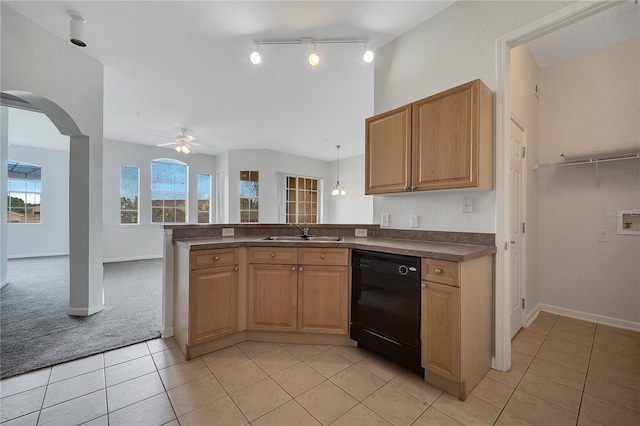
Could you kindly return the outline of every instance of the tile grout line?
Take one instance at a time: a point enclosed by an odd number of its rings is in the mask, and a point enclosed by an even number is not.
[[[516,384],[513,391],[505,403],[504,407],[501,410],[493,424],[495,424],[498,420],[502,414],[515,393],[518,389],[518,387],[529,369],[531,365],[536,358],[539,351],[544,343],[547,339],[551,331],[556,324],[559,317],[559,315],[557,315],[551,326],[548,331],[544,336],[544,338],[540,344],[540,348],[536,351],[536,355],[532,357],[532,361],[528,364],[521,377]],[[506,413],[520,419],[526,422],[526,420],[519,417],[509,412]]]

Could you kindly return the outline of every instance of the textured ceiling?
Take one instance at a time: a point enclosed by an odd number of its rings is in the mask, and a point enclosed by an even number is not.
[[[81,50],[105,65],[104,136],[108,139],[153,145],[169,142],[185,127],[202,146],[196,148],[201,153],[216,154],[231,149],[271,149],[327,160],[335,159],[335,145],[341,144],[341,158],[361,154],[364,149],[364,119],[373,114],[373,91],[374,65],[362,62],[363,45],[317,45],[322,62],[314,69],[305,60],[313,48],[309,45],[263,45],[260,49],[264,61],[257,67],[248,62],[255,41],[311,38],[320,39],[369,39],[369,48],[376,49],[450,6],[454,1],[308,1],[294,2],[258,1],[3,1],[8,5],[65,41],[69,38],[69,11],[79,12],[87,18],[87,47]],[[528,45],[541,68],[638,36],[640,6],[628,0],[606,11],[533,41]]]
[[[105,65],[104,138],[153,145],[167,142],[176,135],[185,127],[203,145],[196,150],[214,155],[229,149],[268,148],[326,160],[335,159],[335,145],[342,145],[341,154],[346,158],[364,151],[364,119],[373,113],[373,65],[362,62],[363,46],[358,44],[336,45],[321,44],[316,47],[322,62],[315,69],[308,65],[307,58],[312,49],[311,45],[261,46],[263,61],[258,67],[248,62],[255,40],[298,39],[305,37],[320,39],[369,39],[369,49],[377,48],[441,11],[454,2],[424,1],[332,1],[282,2],[140,1],[4,2],[62,39],[69,39],[69,11],[76,11],[86,17],[87,47],[82,50]]]

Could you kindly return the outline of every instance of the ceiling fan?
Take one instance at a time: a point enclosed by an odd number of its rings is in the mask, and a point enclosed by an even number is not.
[[[193,153],[198,153],[191,146],[203,146],[197,142],[193,142],[196,138],[191,135],[187,134],[187,129],[180,129],[183,135],[177,135],[173,142],[166,143],[155,145],[162,147],[175,145],[174,149],[180,153],[186,154]],[[154,135],[161,138],[165,136]]]

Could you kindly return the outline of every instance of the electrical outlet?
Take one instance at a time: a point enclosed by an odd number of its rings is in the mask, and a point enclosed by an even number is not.
[[[234,236],[234,228],[222,228],[222,235],[223,237],[227,237]]]
[[[383,227],[389,227],[390,219],[390,215],[388,214],[382,214],[381,217],[381,222],[380,226]]]
[[[409,220],[410,218],[410,227],[413,228],[417,228],[418,226],[418,216],[416,215],[410,215]]]
[[[462,212],[465,213],[472,213],[472,198],[463,198],[462,201]]]
[[[367,229],[355,229],[355,237],[367,237]]]
[[[600,242],[610,242],[610,238],[609,231],[608,229],[599,229],[597,233],[597,241]]]

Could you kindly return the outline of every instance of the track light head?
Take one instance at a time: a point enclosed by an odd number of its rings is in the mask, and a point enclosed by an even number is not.
[[[363,56],[363,60],[367,63],[371,63],[373,61],[374,57],[374,55],[372,51],[370,50],[366,50]]]
[[[261,57],[260,53],[256,50],[257,51],[252,52],[250,56],[250,60],[252,64],[257,65],[261,62]]]

